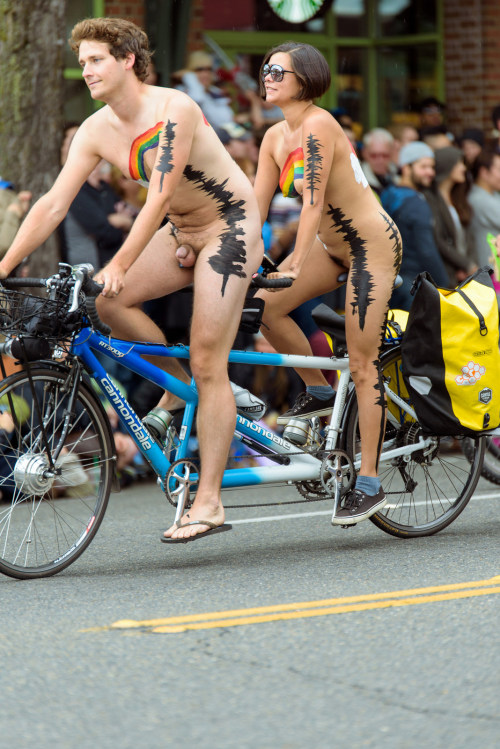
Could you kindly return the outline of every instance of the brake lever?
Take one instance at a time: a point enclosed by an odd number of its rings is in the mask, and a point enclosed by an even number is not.
[[[78,308],[79,301],[79,294],[86,278],[93,273],[94,269],[90,263],[83,263],[73,267],[73,276],[75,279],[75,283],[73,289],[72,303],[69,309],[69,313],[75,312]]]

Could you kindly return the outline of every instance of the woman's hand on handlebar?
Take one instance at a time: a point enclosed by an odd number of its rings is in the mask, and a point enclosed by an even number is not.
[[[108,297],[112,297],[118,295],[124,286],[124,281],[125,271],[117,264],[111,261],[94,276],[94,280],[98,283],[104,286],[102,293],[103,296]]]
[[[282,271],[277,271],[269,272],[265,277],[267,281],[272,282],[282,282],[282,286],[277,283],[274,287],[271,282],[270,284],[264,287],[271,292],[278,292],[285,288],[289,288],[297,277],[298,273],[290,270],[284,270]],[[288,280],[288,283],[284,282]]]

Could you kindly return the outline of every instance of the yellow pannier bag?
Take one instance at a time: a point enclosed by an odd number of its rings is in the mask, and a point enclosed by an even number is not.
[[[491,278],[492,269],[484,266],[454,289],[438,288],[428,273],[422,273],[416,278],[412,291],[414,296],[402,342],[402,373],[422,428],[428,433],[438,435],[471,435],[498,427],[500,423],[500,367],[498,302]]]

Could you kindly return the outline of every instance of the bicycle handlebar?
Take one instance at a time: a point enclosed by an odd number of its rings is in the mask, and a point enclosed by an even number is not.
[[[8,289],[15,289],[21,287],[26,287],[41,288],[46,287],[47,279],[35,278],[28,278],[14,277],[12,278],[5,278],[0,281],[0,285]]]
[[[288,277],[276,278],[270,278],[263,276],[260,274],[256,274],[252,277],[251,286],[258,288],[275,288],[273,289],[282,288],[286,288],[290,287],[293,283],[293,279]]]
[[[104,286],[95,282],[89,275],[87,275],[82,286],[82,290],[85,295],[85,305],[86,311],[93,328],[104,335],[109,336],[112,328],[102,321],[99,316],[96,305],[96,298],[101,292]]]
[[[91,277],[94,271],[93,265],[87,263],[71,266],[60,263],[60,271],[66,270],[66,277],[60,273],[44,279],[40,278],[7,278],[0,281],[0,285],[8,289],[13,289],[25,287],[40,288],[57,288],[57,284],[71,276],[74,280],[73,288],[71,294],[71,303],[68,309],[68,314],[78,310],[80,290],[83,294],[85,310],[93,328],[107,337],[111,332],[111,328],[100,319],[96,306],[96,298],[101,292],[104,286],[97,283]]]

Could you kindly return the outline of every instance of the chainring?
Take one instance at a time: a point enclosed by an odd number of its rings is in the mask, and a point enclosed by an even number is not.
[[[310,501],[324,499],[328,497],[320,481],[309,481],[295,482],[295,486],[297,490],[305,499]]]
[[[335,496],[335,484],[336,480],[341,480],[340,496],[344,496],[354,485],[356,474],[352,459],[346,451],[338,449],[326,454],[322,463],[320,476],[323,489],[327,496]]]
[[[199,473],[199,469],[192,460],[184,459],[180,459],[172,463],[166,475],[164,484],[166,497],[173,506],[177,507],[180,495],[184,490],[187,494],[185,501],[184,509],[189,509],[192,505],[194,501],[195,492],[190,489],[193,486],[197,487]],[[196,473],[196,480],[190,480],[191,473]]]

